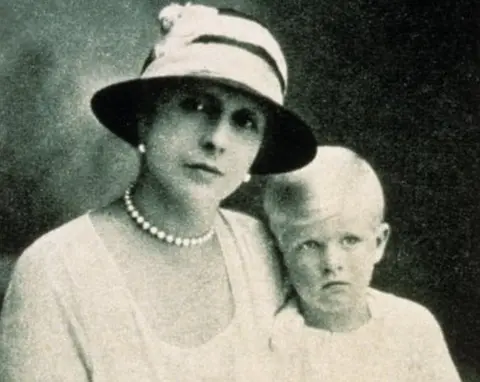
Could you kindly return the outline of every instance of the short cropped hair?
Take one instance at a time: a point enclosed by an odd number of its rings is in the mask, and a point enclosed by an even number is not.
[[[311,163],[296,171],[269,176],[266,185],[263,206],[273,232],[277,228],[286,224],[298,214],[320,210],[325,203],[347,203],[353,200],[361,200],[361,203],[353,204],[355,208],[362,208],[365,213],[372,213],[374,219],[383,221],[384,217],[385,201],[383,190],[379,178],[369,163],[364,159],[354,152],[346,148],[338,146],[318,146],[317,155]]]

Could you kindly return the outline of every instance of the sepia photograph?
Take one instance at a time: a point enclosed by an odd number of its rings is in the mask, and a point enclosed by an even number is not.
[[[0,3],[0,279],[0,382],[480,382],[480,4],[475,0],[200,0],[195,2],[147,0],[5,0]]]

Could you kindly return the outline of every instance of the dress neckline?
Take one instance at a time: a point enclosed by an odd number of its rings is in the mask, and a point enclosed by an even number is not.
[[[146,318],[135,299],[117,262],[114,256],[105,244],[103,240],[97,231],[91,217],[91,210],[86,213],[88,224],[101,247],[106,255],[105,259],[112,270],[117,282],[125,292],[130,305],[134,313],[136,322],[148,333],[145,343],[153,342],[156,346],[160,346],[170,351],[185,353],[191,352],[206,351],[219,345],[223,338],[228,337],[237,325],[242,308],[241,299],[241,287],[238,282],[238,275],[239,265],[232,254],[232,248],[240,250],[229,223],[220,209],[216,218],[214,224],[224,261],[229,283],[232,293],[234,305],[234,314],[227,326],[214,336],[205,342],[198,345],[190,346],[181,346],[173,344],[156,337],[155,333],[150,327]],[[156,341],[151,341],[152,338],[156,338]]]

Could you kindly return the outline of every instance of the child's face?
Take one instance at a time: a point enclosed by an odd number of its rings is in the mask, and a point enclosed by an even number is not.
[[[377,219],[354,211],[346,206],[341,211],[325,213],[318,211],[305,215],[300,219],[293,218],[282,231],[279,241],[291,282],[302,302],[311,308],[325,312],[336,312],[347,311],[365,303],[366,291],[370,283],[375,264],[381,259],[389,233],[389,226],[385,223],[379,223]]]

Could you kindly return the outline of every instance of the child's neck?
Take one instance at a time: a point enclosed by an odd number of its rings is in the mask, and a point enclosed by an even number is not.
[[[340,310],[328,311],[307,306],[300,301],[300,308],[305,320],[305,322],[308,326],[333,332],[348,332],[353,331],[363,326],[370,320],[371,316],[367,302],[365,301],[354,306]]]

